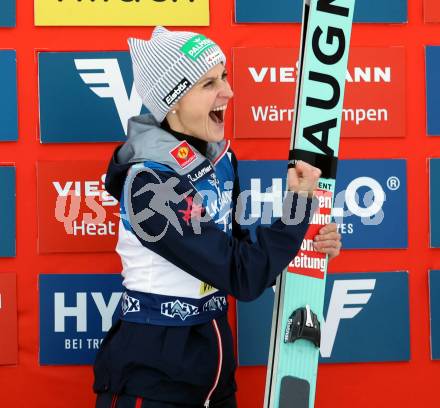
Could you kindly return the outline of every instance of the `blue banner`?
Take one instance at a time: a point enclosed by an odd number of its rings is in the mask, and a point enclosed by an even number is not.
[[[440,78],[439,74],[440,68],[440,46],[427,46],[425,51],[426,53],[426,85],[427,107],[427,134],[433,136],[440,136]]]
[[[66,274],[60,275],[44,274],[39,276],[40,326],[40,365],[55,365],[92,364],[96,353],[104,336],[120,313],[120,300],[122,293],[121,276],[117,274]]]
[[[396,361],[408,361],[410,357],[408,278],[408,272],[382,272],[378,273],[348,273],[327,275],[326,290],[324,309],[325,322],[322,322],[321,363],[375,362]],[[238,350],[239,365],[245,366],[254,365],[266,365],[269,348],[271,321],[274,296],[274,289],[267,289],[259,299],[250,303],[237,302]]]
[[[343,160],[339,162],[337,176],[335,200],[333,213],[335,221],[339,224],[344,249],[401,248],[407,248],[407,204],[406,161],[398,159],[390,160]],[[246,208],[239,223],[253,232],[258,224],[270,225],[275,218],[281,216],[282,199],[285,189],[286,161],[239,161],[239,173],[241,190],[251,192],[243,195],[243,204]]]
[[[429,282],[430,304],[430,315],[431,337],[431,358],[434,360],[440,360],[440,270],[430,270],[429,273]]]
[[[130,57],[128,52],[41,52],[38,57],[39,65],[39,83],[40,137],[42,143],[85,142],[101,142],[124,141],[126,137],[127,122],[130,117],[146,112],[141,100],[134,87]]]
[[[18,138],[18,126],[17,103],[17,89],[16,66],[16,54],[15,50],[0,50],[0,87],[1,91],[0,96],[0,141],[16,141]]]
[[[237,23],[268,23],[301,22],[302,16],[303,0],[273,0],[269,2],[264,0],[235,0],[235,19]],[[403,23],[407,22],[407,0],[389,0],[385,1],[379,0],[356,0],[354,15],[354,22],[362,22],[383,23],[387,22],[394,23]]]
[[[0,27],[15,27],[16,13],[16,9],[15,0],[2,0],[0,3]]]
[[[440,248],[440,180],[440,159],[430,159],[429,162],[430,170],[430,174],[429,178],[430,182],[430,243],[431,248]]]
[[[15,167],[9,166],[0,166],[0,184],[1,188],[0,201],[0,224],[2,227],[2,232],[0,235],[0,257],[14,257],[16,253],[16,196]]]

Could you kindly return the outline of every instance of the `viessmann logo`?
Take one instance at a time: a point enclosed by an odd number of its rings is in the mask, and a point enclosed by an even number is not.
[[[287,67],[265,66],[260,68],[252,66],[248,67],[249,74],[255,84],[266,86],[267,83],[294,83],[297,81],[298,69],[298,62],[296,67]],[[347,83],[388,84],[392,82],[392,66],[375,66],[361,67],[357,66],[347,70],[345,79]],[[273,103],[268,105],[251,105],[252,118],[256,122],[281,122],[285,120],[292,122],[294,117],[294,108],[282,108]],[[383,108],[379,109],[356,109],[345,107],[342,111],[343,120],[353,122],[357,125],[365,121],[371,120],[388,121],[389,117],[389,113],[387,109]]]
[[[376,282],[376,279],[353,279],[351,280],[335,280],[333,284],[333,288],[330,296],[330,300],[327,314],[327,318],[322,320],[321,326],[322,330],[322,336],[321,340],[320,353],[323,358],[330,358],[339,329],[341,321],[345,319],[354,319],[363,309],[369,301],[373,293]]]
[[[134,86],[133,82],[130,94],[128,94],[125,86],[118,59],[114,58],[105,59],[101,58],[99,59],[74,59],[75,66],[79,75],[86,85],[88,85],[91,91],[101,98],[109,98],[113,99],[118,114],[125,133],[127,132],[127,123],[129,118],[140,113],[142,105],[142,101]],[[191,86],[191,82],[184,77],[162,100],[170,107],[177,98]]]
[[[342,111],[342,137],[402,137],[406,135],[404,119],[406,115],[405,101],[405,49],[401,47],[354,47],[350,52],[349,64],[343,75],[338,79],[340,87],[345,83],[344,105]],[[234,56],[234,91],[237,99],[234,105],[235,137],[240,138],[277,138],[289,136],[295,112],[290,95],[294,94],[298,77],[298,63],[291,63],[298,58],[299,50],[295,48],[238,48],[233,50]],[[333,93],[331,88],[326,88],[330,91],[329,97]],[[307,103],[303,102],[304,108],[307,109]],[[333,44],[333,48],[340,48]]]
[[[142,105],[142,100],[137,92],[133,82],[129,95],[125,86],[119,63],[117,58],[101,58],[97,59],[74,59],[74,63],[78,73],[81,78],[94,94],[101,98],[108,98],[113,99],[120,121],[125,133],[127,133],[127,123],[129,118],[140,113]]]
[[[67,234],[78,235],[116,235],[116,223],[107,219],[106,207],[114,207],[117,215],[118,205],[118,201],[105,190],[105,174],[103,174],[100,180],[70,181],[65,182],[57,181],[53,181],[52,184],[57,193],[57,197],[55,207],[55,216],[56,220],[62,223]],[[94,212],[95,217],[93,218],[91,213],[85,213],[81,214],[80,207],[82,202],[85,203],[88,209]]]
[[[113,251],[115,243],[119,221],[119,202],[105,190],[105,162],[95,161],[42,161],[37,163],[38,213],[38,227],[39,235],[38,246],[40,253],[67,252],[90,252]]]
[[[248,67],[249,73],[256,84],[267,82],[274,83],[293,83],[297,81],[298,69],[298,61],[296,66],[287,67],[267,66],[260,67],[252,66]],[[363,67],[357,66],[347,70],[345,79],[349,83],[390,83],[392,76],[392,66],[371,66]]]
[[[335,280],[334,282],[327,314],[327,319],[323,321],[322,330],[322,344],[320,348],[320,353],[323,358],[330,358],[337,335],[341,321],[344,319],[353,319],[358,315],[369,301],[376,285],[376,279],[360,279],[356,280]]]

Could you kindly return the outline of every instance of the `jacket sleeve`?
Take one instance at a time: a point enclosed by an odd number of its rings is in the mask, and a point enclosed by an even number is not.
[[[288,264],[298,251],[309,224],[312,200],[298,197],[295,193],[288,192],[283,202],[283,216],[268,227],[258,227],[256,231],[256,241],[252,242],[248,237],[243,238],[231,236],[220,230],[212,220],[196,222],[204,212],[192,202],[196,193],[190,183],[184,178],[177,178],[174,173],[157,169],[153,171],[143,171],[135,175],[126,187],[125,198],[128,219],[133,232],[143,245],[195,277],[219,289],[224,290],[240,300],[247,301],[255,299],[269,286]],[[296,225],[287,221],[294,219],[297,203],[304,215]]]
[[[232,196],[233,207],[232,216],[232,235],[240,240],[245,241],[245,240],[250,241],[250,231],[247,229],[243,229],[237,221],[240,214],[237,214],[237,203],[239,198],[240,192],[240,184],[238,174],[238,163],[237,159],[235,155],[231,149],[228,150],[231,154],[231,163],[233,167],[235,177],[234,178],[234,182]]]

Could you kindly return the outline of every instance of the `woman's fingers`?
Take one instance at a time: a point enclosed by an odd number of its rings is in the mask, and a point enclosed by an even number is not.
[[[318,251],[325,254],[329,255],[329,260],[339,255],[342,245],[341,238],[341,234],[337,232],[337,223],[330,223],[321,228],[319,232],[315,237],[314,242],[314,248]]]
[[[295,168],[288,169],[288,189],[297,193],[307,194],[308,196],[312,196],[317,186],[317,183],[321,174],[321,172],[318,168],[314,167],[307,163],[302,161],[298,161],[295,166]]]
[[[335,232],[331,232],[329,233],[316,235],[315,237],[315,241],[317,242],[322,241],[332,240],[339,241],[341,240],[341,236],[339,233]]]

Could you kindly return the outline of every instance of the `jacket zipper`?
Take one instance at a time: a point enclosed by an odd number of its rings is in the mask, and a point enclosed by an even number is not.
[[[222,367],[223,358],[222,343],[221,335],[217,323],[215,319],[213,319],[212,322],[216,333],[219,353],[218,356],[218,366],[216,375],[215,380],[213,386],[209,392],[204,404],[204,408],[209,408],[210,404],[210,399],[212,395],[218,384]]]

